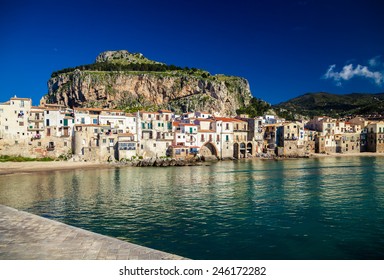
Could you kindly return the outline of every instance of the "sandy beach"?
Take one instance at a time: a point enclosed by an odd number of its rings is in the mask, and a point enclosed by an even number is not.
[[[106,163],[88,162],[57,161],[47,162],[0,162],[0,175],[23,173],[42,172],[64,170],[78,169],[101,168],[110,168],[115,167],[118,165]],[[319,158],[342,157],[384,157],[384,153],[376,153],[364,152],[366,153],[346,154],[335,153],[321,154],[311,154],[308,158]],[[259,158],[251,158],[256,160]],[[281,159],[284,160],[284,158]]]
[[[20,173],[45,172],[50,171],[65,170],[78,169],[101,168],[106,168],[115,167],[115,165],[110,164],[106,163],[86,162],[57,161],[45,162],[41,162],[36,161],[32,162],[0,162],[0,175]]]

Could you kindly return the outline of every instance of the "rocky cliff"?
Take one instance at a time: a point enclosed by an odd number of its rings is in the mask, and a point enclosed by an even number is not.
[[[95,64],[69,69],[54,75],[48,82],[49,92],[44,98],[47,103],[57,103],[72,107],[91,107],[116,108],[129,110],[144,109],[169,109],[179,112],[198,110],[229,115],[234,115],[236,109],[248,104],[251,97],[251,93],[248,82],[244,78],[220,75],[211,76],[208,72],[195,69],[168,67],[164,68],[165,64],[153,62],[157,68],[141,67],[146,63],[151,64],[152,61],[147,59],[141,54],[131,54],[125,50],[118,52],[106,52],[99,55]],[[129,65],[130,69],[140,69],[138,70],[127,70],[123,67],[121,71],[108,71],[108,65],[112,62],[115,66],[111,69],[115,69],[116,65]],[[107,71],[93,70],[99,68]],[[158,69],[159,65],[163,68]]]

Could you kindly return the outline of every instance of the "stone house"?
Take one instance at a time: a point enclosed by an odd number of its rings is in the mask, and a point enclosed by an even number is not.
[[[218,148],[218,156],[223,159],[228,158],[232,158],[234,155],[234,145],[233,147],[234,141],[234,123],[238,121],[232,118],[220,117],[215,117],[214,119],[213,126],[216,132],[216,141],[215,143]]]
[[[118,134],[117,147],[118,145],[118,160],[125,159],[132,159],[132,158],[137,156],[138,154],[137,149],[138,151],[139,145],[137,140],[135,140],[135,135],[131,133],[124,133],[122,134]]]
[[[360,133],[346,133],[342,134],[336,134],[335,136],[336,148],[336,152],[339,153],[360,153]]]
[[[306,152],[304,145],[304,124],[297,122],[286,122],[276,127],[276,134],[277,140],[276,138],[278,149],[278,156],[304,156]]]
[[[100,161],[100,162],[113,160],[118,159],[118,151],[117,147],[118,139],[118,134],[114,134],[110,132],[112,128],[108,125],[88,124],[76,124],[74,127],[74,137],[73,152],[76,158],[81,160],[88,161]]]
[[[367,151],[369,152],[384,153],[384,122],[382,121],[377,122],[376,120],[376,122],[372,122],[367,125]]]
[[[263,152],[266,153],[275,154],[275,149],[277,146],[277,126],[279,125],[273,124],[269,124],[264,126],[264,137]]]

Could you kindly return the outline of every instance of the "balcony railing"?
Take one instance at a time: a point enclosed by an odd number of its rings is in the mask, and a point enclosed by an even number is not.
[[[45,120],[41,118],[33,118],[31,117],[27,119],[29,120],[27,121],[32,122],[42,122]]]
[[[37,131],[44,130],[44,127],[28,127],[27,130],[30,131]]]

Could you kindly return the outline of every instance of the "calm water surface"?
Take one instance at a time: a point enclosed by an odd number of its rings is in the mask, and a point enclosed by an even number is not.
[[[384,157],[357,157],[353,158],[332,158],[274,161],[257,160],[240,162],[221,162],[199,167],[133,168],[100,169],[53,172],[31,175],[10,175],[0,176],[0,203],[82,228],[153,248],[195,259],[384,259]]]

